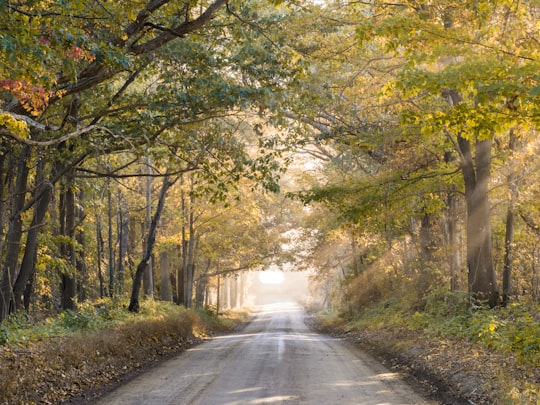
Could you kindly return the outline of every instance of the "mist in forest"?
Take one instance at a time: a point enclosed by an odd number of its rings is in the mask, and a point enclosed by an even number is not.
[[[263,271],[253,272],[248,294],[253,305],[264,305],[282,302],[286,302],[295,301],[301,304],[305,304],[310,301],[309,284],[309,272],[291,272],[276,270],[267,270]]]

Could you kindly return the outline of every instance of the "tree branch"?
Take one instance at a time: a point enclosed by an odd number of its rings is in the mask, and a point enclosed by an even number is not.
[[[520,210],[519,212],[520,216],[528,227],[538,236],[540,236],[540,225],[536,222],[532,216]]]
[[[227,0],[217,0],[209,6],[199,17],[192,21],[187,20],[176,26],[166,30],[155,38],[149,40],[145,43],[140,45],[135,45],[131,47],[131,51],[136,55],[148,53],[162,46],[176,37],[181,37],[202,27],[212,19],[213,19],[216,13],[226,4]]]
[[[21,137],[4,128],[0,128],[0,136],[2,135],[7,136],[19,142],[30,146],[45,147],[57,145],[68,140],[79,137],[85,134],[96,131],[102,131],[114,136],[114,134],[108,129],[104,127],[93,125],[89,126],[81,129],[51,140],[45,141],[38,141]],[[36,127],[39,129],[45,130],[46,128]]]

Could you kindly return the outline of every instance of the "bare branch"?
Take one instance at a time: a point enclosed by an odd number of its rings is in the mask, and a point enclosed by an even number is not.
[[[187,20],[176,26],[166,30],[156,37],[143,44],[130,47],[132,52],[137,55],[148,53],[158,48],[177,37],[181,37],[203,27],[207,23],[214,18],[215,14],[226,4],[227,0],[217,0],[209,6],[199,17],[192,21]]]
[[[110,135],[114,136],[114,134],[108,129],[104,127],[94,125],[90,125],[90,126],[80,129],[60,137],[46,141],[38,141],[21,137],[4,128],[0,128],[0,136],[2,135],[7,136],[21,143],[32,146],[43,147],[53,146],[69,140],[75,138],[79,137],[85,134],[96,131],[100,131],[108,133]],[[47,129],[45,128],[38,128],[39,129]]]
[[[116,179],[129,178],[140,178],[145,177],[158,178],[168,176],[175,176],[199,170],[200,168],[197,166],[193,166],[175,171],[171,171],[166,173],[133,173],[119,174],[112,172],[100,172],[95,170],[83,168],[76,168],[77,172],[86,173],[88,174],[79,174],[75,177],[82,178],[112,178]]]
[[[519,214],[522,219],[525,223],[536,235],[540,236],[540,226],[531,215],[520,210]]]

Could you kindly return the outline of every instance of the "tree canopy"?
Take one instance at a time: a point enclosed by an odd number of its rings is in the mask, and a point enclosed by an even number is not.
[[[0,319],[32,303],[56,309],[74,309],[78,300],[123,294],[141,281],[146,295],[171,288],[177,304],[191,305],[191,297],[199,286],[198,304],[217,275],[232,274],[268,263],[289,263],[317,269],[317,279],[330,283],[335,296],[360,301],[359,284],[381,285],[372,289],[390,294],[390,285],[414,283],[419,296],[444,282],[452,289],[464,289],[493,306],[517,294],[540,296],[538,274],[527,276],[526,268],[535,268],[538,230],[536,170],[539,83],[538,7],[533,1],[464,1],[402,2],[196,1],[151,0],[146,2],[66,1],[5,1],[0,2],[0,225],[2,265]],[[282,189],[307,206],[303,209],[264,193]],[[304,229],[302,248],[286,250],[286,236]],[[370,283],[365,282],[373,265],[385,269]],[[171,264],[171,269],[157,275],[157,268]]]

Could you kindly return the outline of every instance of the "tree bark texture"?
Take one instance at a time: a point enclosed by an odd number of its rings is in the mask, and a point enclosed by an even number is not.
[[[85,197],[84,192],[82,189],[79,194],[79,203],[75,210],[75,214],[76,222],[74,232],[75,239],[79,247],[79,251],[76,253],[75,260],[76,274],[78,274],[80,282],[77,284],[78,302],[84,302],[87,298],[87,277],[86,258],[85,254],[86,250],[86,245],[85,234],[79,225],[83,223],[86,215],[84,205]]]
[[[104,298],[106,294],[105,291],[105,282],[103,274],[102,264],[104,248],[104,244],[102,232],[101,227],[101,218],[99,214],[96,214],[96,237],[97,259],[97,265],[99,284],[100,298]]]
[[[115,293],[122,294],[124,290],[125,272],[125,265],[124,265],[128,250],[129,242],[129,214],[126,200],[119,192],[118,215],[118,236],[119,242],[117,266],[117,278],[115,286]]]
[[[22,221],[21,214],[24,207],[27,185],[29,171],[28,164],[30,157],[30,146],[25,146],[19,157],[18,164],[16,182],[14,194],[6,239],[7,243],[0,288],[0,321],[4,320],[10,312],[10,304],[13,300],[13,287],[16,280],[18,259],[19,255],[22,235]]]
[[[35,272],[36,260],[37,260],[38,242],[39,231],[43,224],[53,192],[53,185],[49,182],[45,182],[36,190],[37,199],[30,228],[28,232],[24,254],[21,264],[19,273],[13,289],[13,306],[15,310],[19,310],[23,308],[23,294],[28,283],[32,278]]]
[[[475,139],[475,157],[474,159],[470,140],[457,133],[457,147],[460,157],[460,164],[465,186],[465,197],[467,209],[467,223],[466,227],[467,241],[467,254],[468,288],[478,302],[486,302],[492,307],[498,304],[498,293],[496,285],[492,246],[492,240],[490,218],[490,210],[488,194],[489,188],[492,139]],[[457,91],[450,89],[443,91],[443,95],[451,106],[455,106],[462,102],[462,98]]]
[[[109,275],[109,296],[112,297],[114,296],[116,289],[116,279],[115,256],[115,252],[113,240],[113,227],[112,194],[110,188],[107,192],[107,202],[108,210],[107,208],[108,226],[108,245],[109,261],[108,265]]]
[[[451,186],[447,193],[445,214],[443,219],[444,223],[442,227],[444,231],[445,242],[447,247],[447,255],[449,266],[450,288],[451,291],[455,291],[459,289],[461,284],[461,267],[460,250],[458,234],[458,195],[456,185],[451,185]],[[444,158],[445,163],[450,163],[455,161],[455,154],[451,152],[446,152]]]
[[[143,257],[137,267],[133,282],[130,303],[128,308],[130,312],[138,312],[140,308],[139,296],[144,274],[148,267],[148,264],[151,259],[156,237],[157,228],[164,206],[168,190],[174,182],[169,181],[169,176],[164,176],[161,189],[158,200],[158,204],[150,225],[145,245],[146,247]]]
[[[467,253],[468,283],[469,291],[480,301],[486,301],[492,307],[498,304],[498,293],[496,285],[492,248],[492,244],[488,190],[490,175],[491,153],[492,140],[477,140],[475,153],[476,168],[473,159],[469,141],[459,136],[458,142],[462,155],[462,172],[465,183],[465,196],[467,208]]]
[[[507,177],[509,192],[509,200],[507,209],[505,239],[505,251],[502,282],[502,305],[506,306],[509,302],[512,291],[512,276],[513,256],[514,234],[515,209],[518,191],[517,178],[513,164],[514,159],[513,155],[516,149],[517,139],[513,130],[510,130],[509,148],[511,156],[510,159],[510,172]]]
[[[148,231],[151,225],[152,215],[152,199],[153,183],[151,161],[149,157],[146,157],[145,161],[147,174],[145,186],[146,211],[145,220],[143,226],[143,234]],[[143,283],[143,287],[145,296],[154,299],[154,276],[153,272],[154,268],[154,258],[151,256],[148,263],[147,268],[144,274]],[[147,247],[143,245],[143,250],[147,250]]]
[[[169,252],[165,250],[160,253],[160,266],[161,284],[160,282],[161,288],[161,300],[166,301],[171,301],[171,294],[169,284]]]
[[[64,243],[62,251],[65,259],[68,265],[69,270],[62,273],[61,296],[61,305],[64,310],[76,310],[76,304],[75,300],[77,292],[76,261],[76,251],[74,243],[75,239],[75,203],[74,182],[72,174],[68,174],[66,178],[60,199],[60,205],[61,235],[65,236],[70,242]]]
[[[461,283],[460,249],[458,241],[458,228],[457,205],[457,197],[454,189],[449,192],[447,199],[447,204],[448,208],[447,219],[448,241],[449,249],[450,285],[451,291],[459,290]]]

